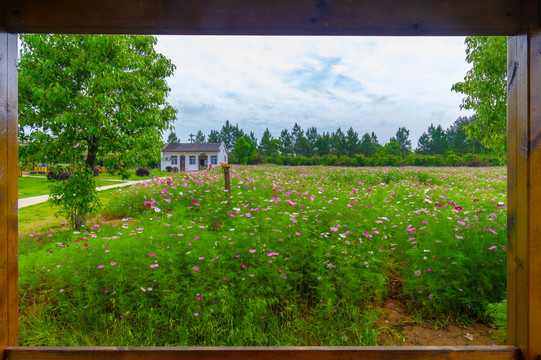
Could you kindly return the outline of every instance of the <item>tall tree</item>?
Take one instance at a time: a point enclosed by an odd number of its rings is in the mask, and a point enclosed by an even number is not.
[[[467,96],[462,100],[461,108],[474,110],[477,120],[466,127],[466,131],[474,138],[480,140],[485,146],[494,150],[503,161],[506,153],[507,139],[507,120],[506,116],[507,98],[507,43],[506,37],[489,37],[474,36],[466,38],[466,61],[473,66],[467,73],[463,82],[455,83],[451,89]]]
[[[291,134],[293,141],[293,150],[294,154],[298,156],[301,155],[306,155],[307,153],[307,145],[308,147],[307,141],[304,135],[304,132],[300,126],[296,123],[295,123],[292,130]]]
[[[293,139],[291,135],[286,128],[281,131],[280,137],[279,139],[281,143],[281,147],[280,150],[281,154],[286,156],[288,155],[292,155],[293,153]]]
[[[199,130],[196,135],[194,142],[197,143],[204,143],[206,139],[204,133],[200,130]]]
[[[327,155],[331,153],[331,135],[327,132],[323,132],[317,139],[315,145],[315,151],[318,156],[322,156]]]
[[[211,130],[207,138],[207,141],[211,143],[218,143],[222,141],[221,137],[220,132],[219,132],[215,130]]]
[[[331,134],[331,143],[332,147],[331,152],[335,155],[339,156],[343,154],[346,154],[346,139],[345,135],[341,129],[340,126],[336,131]]]
[[[265,156],[269,156],[271,155],[271,151],[272,143],[273,138],[268,128],[266,128],[259,143],[258,150],[261,155]]]
[[[306,136],[305,134],[307,145],[307,152],[306,156],[313,156],[315,152],[316,146],[316,141],[318,140],[319,136],[316,127],[311,127],[306,130]]]
[[[258,141],[253,131],[251,131],[249,135],[249,137],[251,141],[255,146],[257,148]]]
[[[435,155],[439,154],[442,155],[448,150],[449,144],[446,133],[441,126],[442,125],[435,126],[432,124],[428,127],[428,131],[422,134],[418,141],[418,145],[416,151],[417,153],[429,155]]]
[[[75,227],[84,226],[88,213],[95,211],[99,205],[92,173],[98,158],[106,158],[108,171],[124,173],[128,169],[159,156],[163,131],[171,130],[176,111],[165,101],[170,90],[165,79],[173,74],[175,66],[165,57],[155,51],[156,38],[148,36],[73,35],[21,35],[21,48],[19,66],[19,138],[27,145],[21,148],[21,157],[29,162],[41,162],[46,155],[50,166],[57,164],[70,164],[75,173],[67,180],[56,182],[50,191],[54,202],[61,206],[61,211]]]
[[[233,127],[227,119],[224,125],[223,125],[221,130],[220,133],[220,137],[224,143],[229,152],[231,152],[236,141],[233,132],[234,132]]]
[[[358,152],[359,146],[359,138],[357,132],[354,131],[352,127],[350,127],[347,132],[346,135],[346,153],[349,157],[354,158],[355,154]]]
[[[375,138],[377,142],[377,138],[373,132],[373,137],[371,137],[369,133],[365,133],[362,137],[360,142],[359,149],[360,153],[367,157],[370,157],[376,153],[377,149],[377,144],[373,143],[372,139]]]
[[[169,135],[168,136],[167,142],[170,143],[179,143],[180,141],[177,136],[175,132],[171,131]]]
[[[409,130],[408,130],[404,127],[399,127],[395,137],[391,137],[390,141],[395,141],[399,146],[400,156],[401,156],[403,160],[407,154],[411,151],[411,141],[409,138]]]

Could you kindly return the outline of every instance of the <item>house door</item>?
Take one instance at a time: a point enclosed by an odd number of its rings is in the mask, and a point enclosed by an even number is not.
[[[199,158],[199,168],[200,170],[204,170],[204,169],[208,168],[208,156],[204,155],[200,155]]]
[[[180,156],[180,169],[181,171],[185,170],[185,156]]]

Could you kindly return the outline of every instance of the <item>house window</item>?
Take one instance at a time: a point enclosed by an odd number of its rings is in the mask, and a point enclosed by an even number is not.
[[[190,155],[189,158],[189,164],[191,165],[195,165],[196,163],[196,157],[192,155]]]
[[[217,156],[210,156],[210,160],[212,165],[217,165]]]
[[[177,165],[178,163],[178,157],[176,156],[171,156],[171,165]]]

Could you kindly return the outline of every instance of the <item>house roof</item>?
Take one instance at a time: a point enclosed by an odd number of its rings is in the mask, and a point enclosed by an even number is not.
[[[163,152],[215,152],[219,151],[220,147],[221,147],[222,143],[168,143],[160,150]]]

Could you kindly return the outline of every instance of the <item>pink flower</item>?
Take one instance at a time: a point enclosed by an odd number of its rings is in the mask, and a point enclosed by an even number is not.
[[[151,263],[150,268],[155,268],[159,266],[158,264],[152,264]]]
[[[242,268],[246,268],[247,266],[244,264],[241,265]]]
[[[431,272],[432,270],[433,269],[427,268],[427,272]]]
[[[194,265],[193,270],[198,271],[199,271],[199,269],[196,265],[195,267]]]
[[[492,250],[497,248],[497,246],[492,246],[487,250]]]
[[[196,317],[199,316],[199,313],[194,313],[195,318]]]
[[[99,265],[98,268],[104,268],[104,265]]]
[[[155,256],[155,253],[150,253],[149,256]]]

